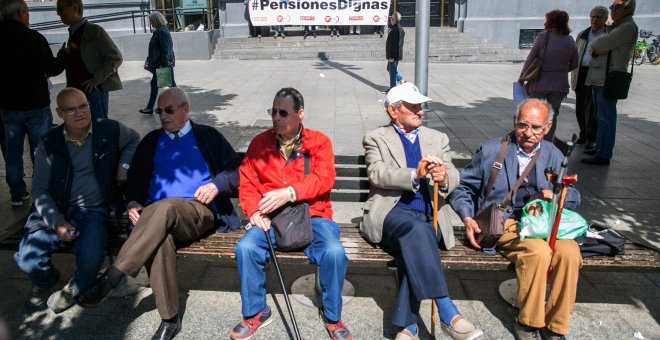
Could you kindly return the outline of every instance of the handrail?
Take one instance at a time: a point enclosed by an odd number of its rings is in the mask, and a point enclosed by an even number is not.
[[[151,28],[145,20],[151,12],[160,12],[164,11],[165,13],[172,12],[172,8],[165,8],[167,9],[135,10],[118,12],[95,15],[85,17],[92,22],[108,22],[131,19],[133,23],[133,34],[137,33],[135,18],[141,19],[144,33],[147,33],[147,26],[151,32]],[[205,22],[205,27],[209,28],[210,26],[208,22],[207,9],[190,9],[176,8],[174,11],[174,20],[179,21],[179,15],[201,14]],[[69,27],[58,20],[54,21],[50,21],[33,24],[29,27],[37,31],[42,31]],[[217,7],[213,9],[213,13],[217,13],[218,9]],[[182,28],[179,22],[176,27]]]

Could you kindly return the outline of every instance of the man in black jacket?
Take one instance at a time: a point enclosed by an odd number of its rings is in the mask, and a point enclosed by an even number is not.
[[[230,194],[238,188],[238,170],[241,160],[221,133],[209,126],[196,124],[188,119],[190,107],[188,95],[180,88],[169,88],[158,97],[158,107],[153,111],[159,115],[162,127],[146,135],[139,145],[128,175],[127,191],[128,217],[135,226],[130,236],[121,249],[114,264],[87,289],[75,298],[82,307],[96,307],[107,297],[125,275],[135,276],[143,265],[147,266],[150,284],[162,322],[155,334],[154,339],[172,339],[180,330],[178,288],[176,274],[176,241],[194,240],[207,233],[214,227],[223,232],[240,227],[240,221],[229,199]]]
[[[1,0],[0,5],[0,44],[3,50],[0,54],[0,73],[2,77],[0,84],[0,110],[5,131],[6,155],[6,180],[10,190],[12,207],[20,207],[30,197],[24,179],[23,155],[25,135],[30,136],[31,156],[42,135],[50,129],[52,124],[52,113],[50,109],[50,96],[47,79],[61,73],[64,69],[67,56],[66,50],[60,50],[57,58],[54,57],[46,39],[36,31],[29,29],[29,8],[23,0]]]
[[[399,61],[403,59],[403,51],[405,32],[399,23],[401,16],[400,12],[395,12],[390,18],[390,28],[386,42],[386,59],[388,60],[387,69],[388,70],[390,79],[389,88],[395,87],[399,83],[403,82],[403,77],[398,73],[397,69]]]
[[[47,302],[48,307],[57,314],[74,304],[74,295],[84,289],[94,281],[103,263],[107,238],[106,222],[111,208],[117,216],[122,213],[124,205],[119,188],[126,180],[128,167],[139,142],[139,133],[113,120],[92,123],[89,105],[83,92],[68,87],[59,93],[57,99],[57,113],[64,120],[63,124],[47,132],[36,150],[33,183],[34,204],[25,226],[26,233],[14,258],[20,269],[27,273],[33,285],[32,295],[26,304],[28,308],[42,307],[52,287],[59,280],[51,262],[52,254],[58,250],[60,242],[72,242],[76,257],[76,272],[65,287],[51,295]]]

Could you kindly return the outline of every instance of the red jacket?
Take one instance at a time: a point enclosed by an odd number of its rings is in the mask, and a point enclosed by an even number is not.
[[[330,139],[319,131],[309,129],[302,127],[302,144],[300,149],[294,151],[299,151],[299,156],[287,162],[279,151],[275,134],[273,129],[261,133],[254,138],[250,144],[239,169],[240,182],[239,191],[239,202],[245,214],[249,217],[258,210],[258,203],[266,192],[287,187],[292,185],[296,192],[297,201],[306,201],[310,204],[310,215],[332,219],[332,208],[329,196],[336,176],[334,164],[335,163],[333,149]],[[309,153],[310,167],[310,172],[308,176],[304,177],[304,158],[301,153]]]

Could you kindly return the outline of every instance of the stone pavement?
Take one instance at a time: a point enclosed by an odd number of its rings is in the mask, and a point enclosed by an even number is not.
[[[252,137],[271,125],[265,110],[271,106],[273,94],[282,87],[291,86],[300,90],[306,99],[306,126],[322,131],[331,137],[336,154],[351,155],[363,154],[361,140],[364,133],[388,122],[381,103],[388,79],[384,62],[298,61],[253,61],[211,60],[179,62],[175,70],[178,85],[190,92],[193,120],[218,127],[238,151],[244,151]],[[613,163],[610,167],[585,166],[579,163],[582,149],[578,146],[571,160],[569,170],[579,175],[578,187],[584,197],[580,211],[587,219],[600,222],[625,232],[629,238],[660,248],[660,181],[657,168],[660,161],[660,115],[654,105],[660,82],[660,68],[643,65],[636,68],[630,97],[619,104],[618,131]],[[429,107],[427,124],[448,134],[456,157],[470,158],[479,143],[487,139],[500,137],[510,129],[515,106],[511,100],[511,84],[519,73],[520,65],[496,64],[429,64],[429,96],[435,100]],[[148,289],[128,298],[110,300],[98,309],[84,310],[76,307],[57,316],[44,312],[27,313],[21,305],[30,285],[13,263],[10,252],[2,251],[0,257],[0,314],[7,318],[17,338],[134,339],[148,338],[157,328],[158,316]],[[584,271],[581,276],[577,305],[572,315],[571,339],[613,339],[632,338],[637,331],[645,338],[660,339],[660,273],[606,273]],[[206,262],[184,259],[179,266],[184,329],[179,339],[205,339],[226,338],[230,329],[241,318],[238,276],[233,261]],[[388,325],[397,284],[388,269],[350,266],[348,278],[356,287],[356,297],[345,305],[344,318],[357,339],[393,338],[396,332]],[[516,312],[499,298],[496,288],[501,280],[514,277],[513,272],[469,272],[449,271],[448,278],[451,294],[461,311],[486,331],[487,339],[511,338],[511,321]],[[110,95],[111,118],[118,119],[143,134],[159,126],[157,116],[144,116],[137,113],[147,100],[149,75],[139,62],[125,62],[120,70],[125,89]],[[288,330],[281,321],[288,316],[272,267],[269,271],[269,302],[278,312],[278,318],[268,329],[257,334],[256,339],[287,339]],[[309,340],[325,337],[312,309],[293,302],[302,335]],[[5,181],[0,192],[0,236],[16,228],[21,215],[26,209],[11,210]],[[572,93],[560,111],[557,135],[564,140],[577,131],[574,115],[574,97]],[[359,205],[336,204],[336,220],[347,221],[360,216]],[[313,266],[292,266],[285,269],[288,285],[300,275],[313,272]],[[65,274],[72,274],[72,255],[57,255],[55,261]],[[430,302],[422,305],[422,338],[428,338]],[[413,63],[402,63],[399,68],[406,79],[413,80]],[[63,87],[62,76],[52,79],[54,95]]]

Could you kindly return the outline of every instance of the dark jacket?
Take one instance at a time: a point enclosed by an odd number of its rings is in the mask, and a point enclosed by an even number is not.
[[[92,123],[92,149],[93,161],[96,177],[108,205],[119,217],[123,210],[124,204],[121,192],[116,183],[116,175],[122,153],[119,124],[113,120],[104,120]],[[50,165],[48,185],[48,195],[60,213],[65,213],[68,207],[73,179],[73,168],[64,135],[64,125],[62,124],[46,133],[43,137],[43,146],[47,160]],[[35,202],[25,227],[31,231],[44,228],[52,227],[58,222],[48,218],[52,213],[44,210],[50,210],[54,208],[40,195],[35,195]],[[135,133],[133,145],[135,145],[140,136]]]
[[[220,233],[236,229],[240,226],[240,221],[229,198],[238,187],[238,170],[241,160],[232,147],[220,132],[209,126],[196,124],[191,121],[192,131],[195,137],[200,151],[211,173],[213,183],[217,186],[219,193],[215,200],[217,211],[216,225]],[[128,202],[135,201],[145,206],[149,195],[149,186],[153,171],[153,161],[158,141],[164,130],[161,128],[148,133],[139,144],[128,174],[126,198]]]
[[[386,42],[386,59],[394,59],[395,61],[399,61],[403,59],[403,51],[405,32],[398,22],[396,25],[392,26],[388,34]]]
[[[161,26],[155,29],[149,43],[147,62],[150,72],[155,72],[156,68],[174,66],[175,60],[175,55],[174,55],[172,38],[167,26]]]
[[[2,49],[0,56],[0,72],[2,79],[0,83],[0,109],[7,111],[27,111],[41,109],[50,106],[50,97],[47,79],[52,76],[56,76],[64,70],[67,54],[63,51],[59,52],[57,58],[54,57],[47,41],[39,32],[30,29],[17,20],[2,20],[0,24],[0,45]]]

